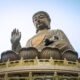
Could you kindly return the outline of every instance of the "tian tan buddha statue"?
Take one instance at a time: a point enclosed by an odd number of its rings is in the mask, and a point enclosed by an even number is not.
[[[34,25],[36,28],[36,35],[35,35],[30,39],[28,40],[26,45],[25,47],[27,48],[32,47],[36,49],[40,52],[47,49],[52,48],[50,49],[55,49],[59,50],[61,56],[67,58],[71,59],[70,58],[72,59],[70,60],[76,60],[78,58],[78,54],[76,53],[74,49],[70,43],[68,39],[62,30],[57,29],[55,30],[50,30],[51,26],[50,25],[51,20],[49,15],[47,15],[49,14],[43,11],[38,11],[40,12],[35,13],[32,18],[33,20]],[[12,31],[11,38],[12,50],[16,52],[19,52],[21,48],[20,42],[21,36],[21,32],[18,32],[20,31],[15,29]],[[49,55],[48,49],[45,54],[46,55],[47,55],[47,52]],[[42,55],[41,55],[44,59],[44,54]],[[58,55],[59,54],[55,53],[55,55],[57,54],[58,57]],[[50,54],[54,54],[54,51],[53,53]],[[65,55],[62,54],[66,53],[65,54]]]

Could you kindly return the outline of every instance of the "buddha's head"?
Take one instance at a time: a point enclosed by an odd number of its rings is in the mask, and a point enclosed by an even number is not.
[[[49,15],[47,15],[49,14],[43,11],[40,11],[36,13],[33,15],[33,22],[36,27],[37,30],[35,31],[38,32],[39,30],[50,29],[50,24],[51,20]]]

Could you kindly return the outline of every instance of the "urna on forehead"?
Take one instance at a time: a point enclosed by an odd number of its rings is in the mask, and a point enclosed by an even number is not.
[[[44,14],[49,20],[50,21],[51,21],[50,17],[48,13],[44,11],[40,11],[36,12],[33,16],[33,19],[36,15],[40,14]]]

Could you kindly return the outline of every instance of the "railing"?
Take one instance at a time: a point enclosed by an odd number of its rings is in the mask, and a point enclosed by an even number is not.
[[[20,60],[13,61],[9,61],[9,60],[6,62],[0,63],[0,70],[6,68],[4,69],[11,67],[27,66],[33,65],[31,66],[35,65],[42,64],[44,64],[46,63],[47,65],[47,63],[54,66],[54,65],[58,65],[61,66],[59,65],[64,66],[70,66],[74,67],[72,66],[77,67],[79,68],[79,72],[80,70],[80,64],[77,60],[76,62],[70,61],[65,60],[67,59],[61,60],[55,60],[51,58],[49,59],[38,59],[37,57],[34,59],[28,59],[24,60],[22,57]],[[32,76],[32,72],[31,75],[29,71],[29,73],[30,75],[23,77],[17,76],[13,76],[11,77],[7,75],[9,74],[5,72],[0,78],[0,80],[80,80],[80,71],[79,73],[78,71],[79,75],[77,77],[71,76],[57,76],[59,75],[53,76],[55,75],[51,76],[46,75],[48,76],[45,75],[44,77],[44,75],[42,76]],[[1,72],[0,74],[1,76]]]
[[[36,76],[32,77],[7,77],[6,79],[2,78],[0,78],[0,80],[80,80],[80,77],[73,77],[61,76]]]
[[[0,69],[3,68],[10,67],[19,66],[23,66],[27,65],[25,66],[33,65],[37,65],[41,63],[48,63],[52,65],[60,65],[58,66],[62,65],[65,66],[63,65],[70,66],[75,66],[79,68],[80,68],[80,64],[77,60],[76,62],[70,61],[65,60],[67,59],[61,60],[55,60],[51,58],[49,59],[36,59],[38,58],[32,59],[28,59],[24,60],[22,57],[20,60],[13,61],[9,61],[9,60],[6,62],[0,63]]]

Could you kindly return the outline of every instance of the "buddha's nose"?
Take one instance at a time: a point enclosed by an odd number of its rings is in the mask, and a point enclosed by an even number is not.
[[[37,22],[40,23],[40,19],[38,19]]]

